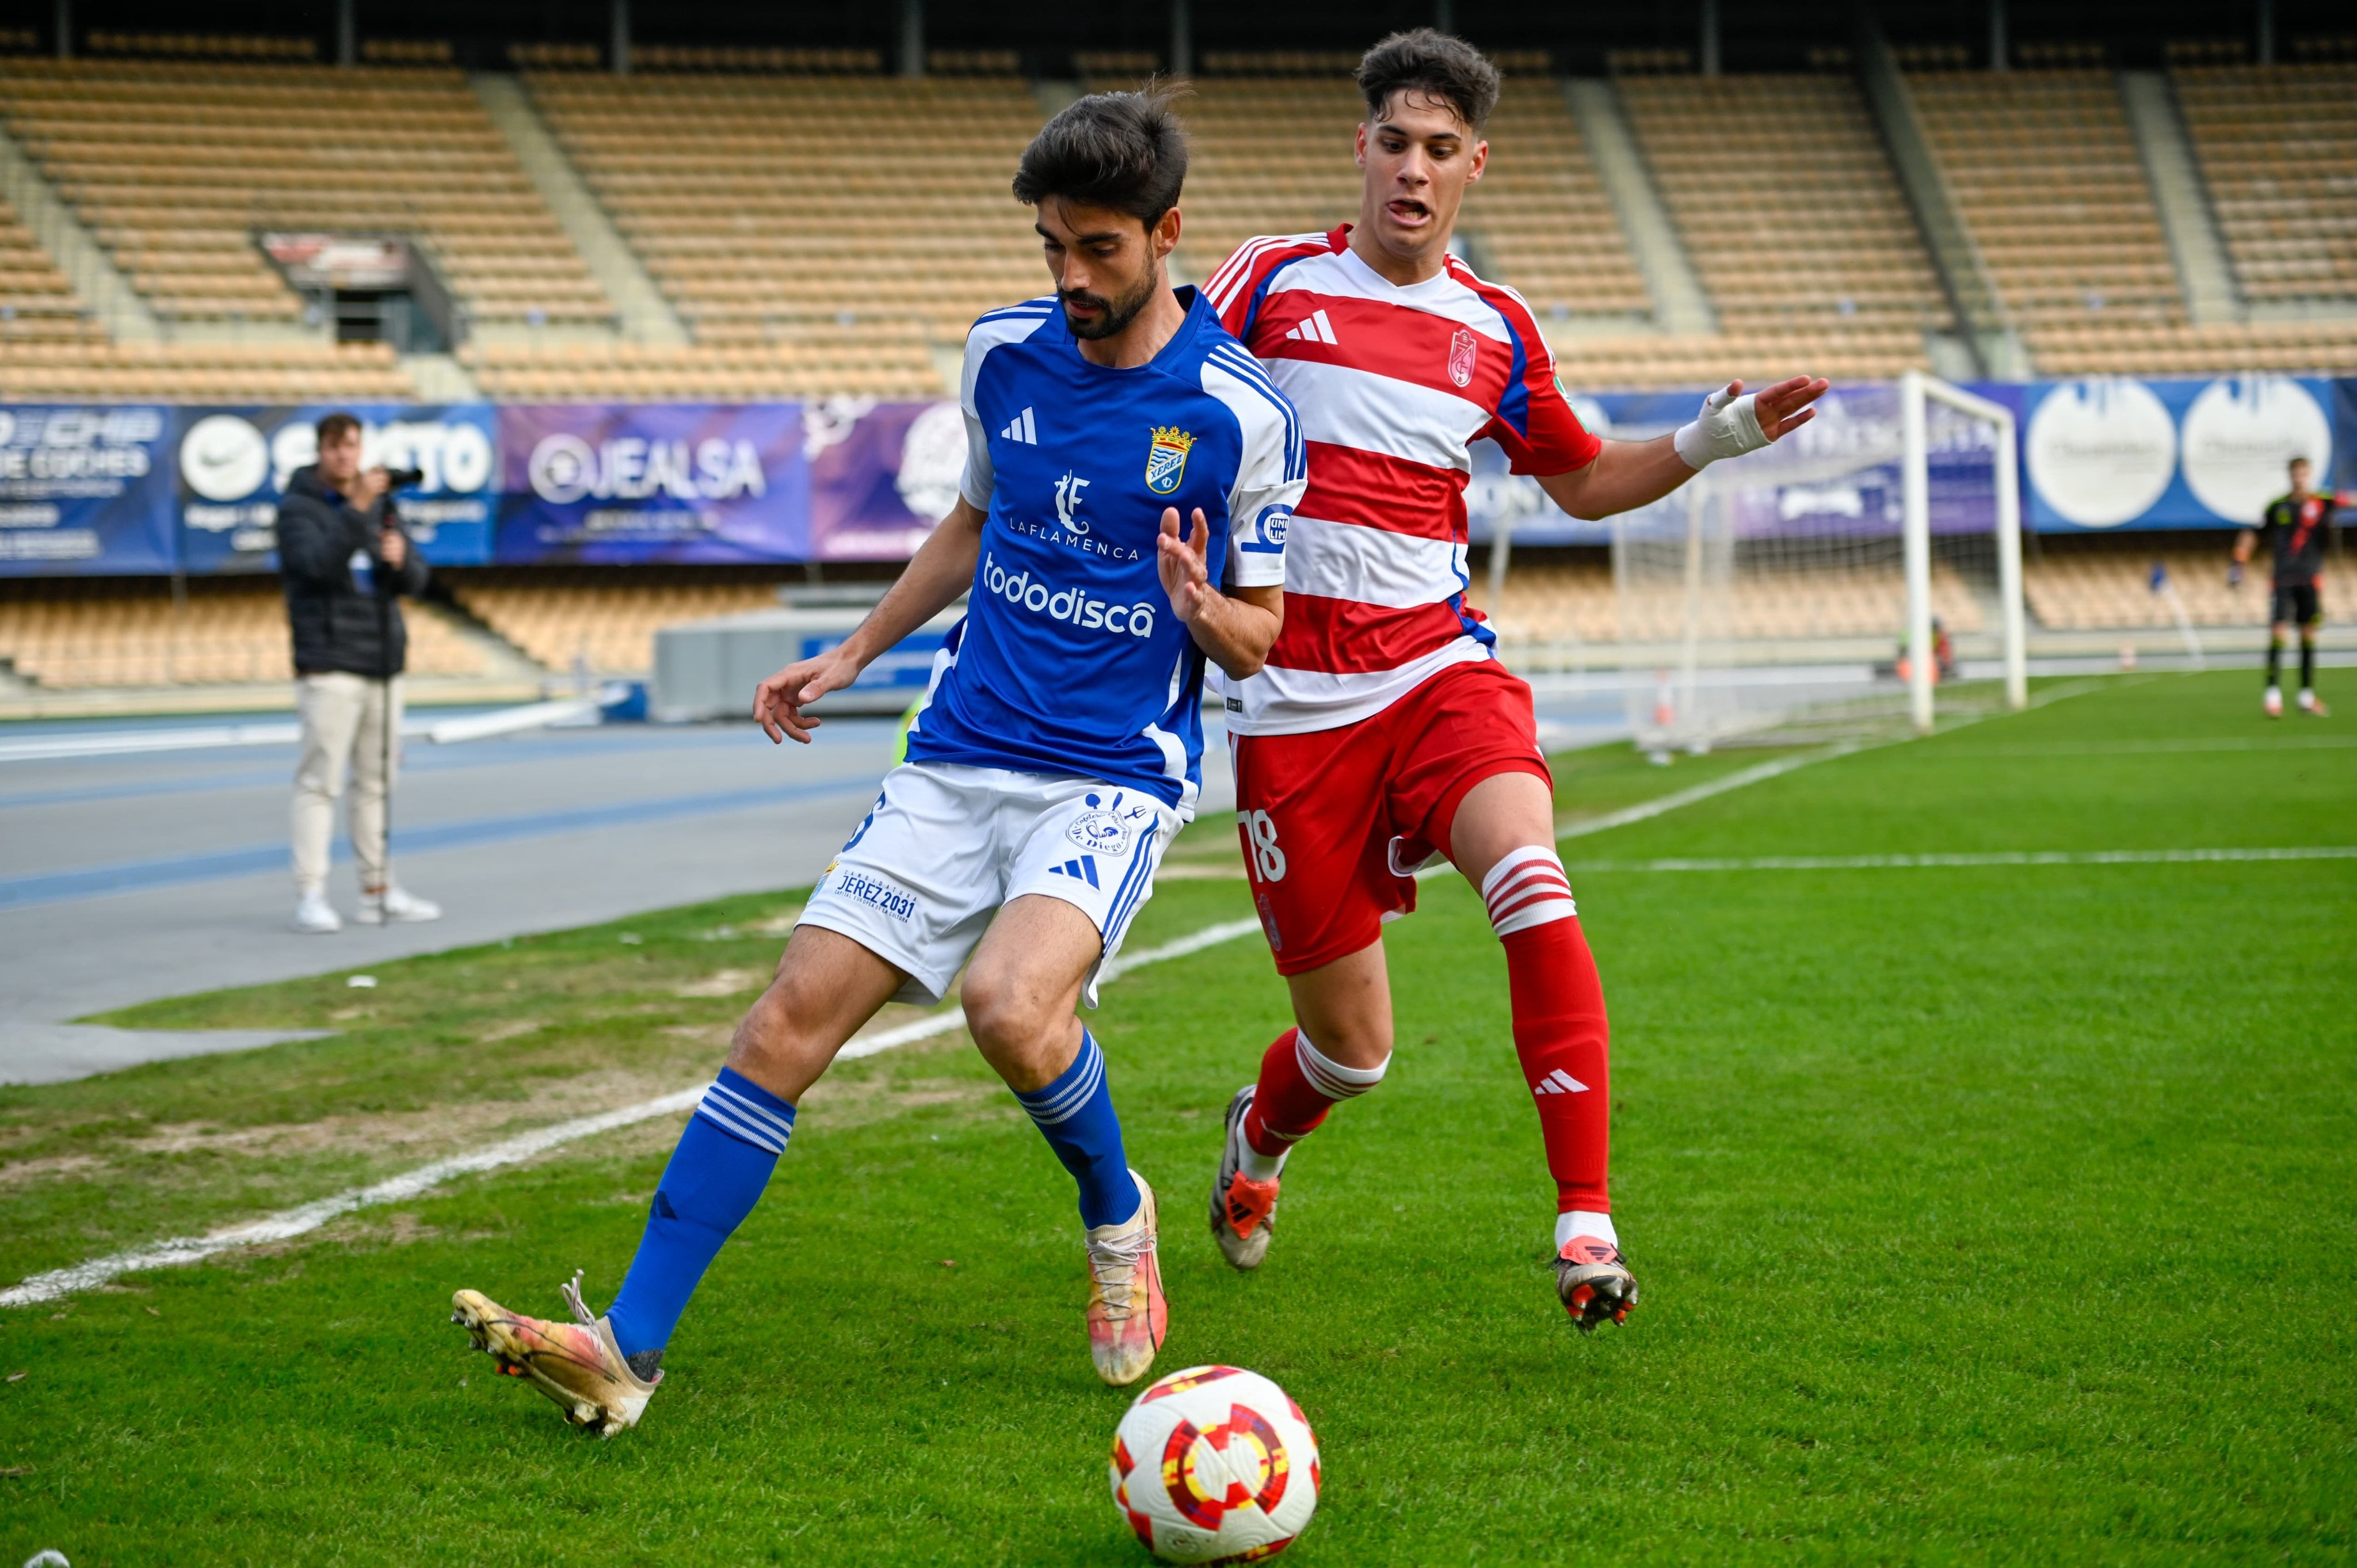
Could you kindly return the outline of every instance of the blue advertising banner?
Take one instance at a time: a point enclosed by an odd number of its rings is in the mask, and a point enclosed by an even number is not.
[[[442,565],[579,562],[780,563],[907,560],[952,504],[964,456],[963,421],[955,402],[839,398],[802,404],[359,405],[366,462],[424,470],[398,500],[429,560]],[[0,575],[269,571],[278,501],[291,473],[315,457],[315,422],[335,405],[199,408],[28,404],[0,406]],[[2285,487],[2287,458],[2304,454],[2343,491],[2357,490],[2357,379],[2248,377],[1978,383],[1972,390],[2018,411],[2027,524],[2044,532],[2245,525]],[[1897,399],[1890,382],[1835,387],[1813,422],[1771,451],[1745,459],[1735,526],[1742,536],[1894,532],[1898,522]],[[1466,502],[1475,544],[1511,519],[1517,541],[1534,545],[1607,543],[1611,524],[1569,519],[1491,443],[1475,443]],[[1933,407],[1930,435],[1934,530],[1986,528],[1993,505],[1986,428]],[[1694,416],[1701,393],[1692,391],[1573,397],[1574,406],[1600,435],[1652,438]]]
[[[1836,386],[1820,401],[1815,418],[1770,450],[1741,459],[1744,489],[1731,492],[1737,537],[1896,534],[1900,525],[1900,413],[1894,383]],[[1485,544],[1501,521],[1511,521],[1516,542],[1535,545],[1603,544],[1613,538],[1613,521],[1576,520],[1556,508],[1533,478],[1510,474],[1502,450],[1481,441],[1472,447],[1473,467],[1466,496],[1471,542]],[[1935,533],[1986,529],[1994,514],[1994,429],[1933,405],[1927,424],[1932,527]],[[1701,391],[1572,396],[1572,405],[1591,431],[1607,438],[1642,441],[1669,433],[1696,415]],[[2004,402],[2012,389],[1974,389]]]
[[[804,450],[810,463],[810,530],[812,558],[822,562],[907,560],[954,504],[966,456],[966,429],[956,401],[879,403],[870,399],[834,399],[810,405],[804,412]]]
[[[2357,379],[2343,378],[2333,381],[2334,403],[2333,426],[2336,435],[2336,448],[2332,467],[2324,471],[2330,474],[2335,489],[2345,495],[2357,491]]]
[[[2030,528],[2042,532],[2254,526],[2267,502],[2288,489],[2287,467],[2291,456],[2307,456],[2319,477],[2335,472],[2335,384],[2326,379],[2254,375],[2200,380],[2098,379],[2027,384],[2019,389],[2025,503]]]
[[[809,476],[801,403],[742,404],[565,404],[503,406],[499,412],[501,483],[494,557],[500,564],[589,563],[780,563],[809,559]]]
[[[177,564],[170,454],[174,411],[158,405],[38,405],[0,407],[0,575],[167,575]]]
[[[363,465],[422,469],[423,482],[396,493],[396,504],[429,563],[441,565],[481,564],[490,560],[497,469],[494,412],[490,404],[419,405],[359,403],[291,406],[181,409],[177,450],[181,551],[189,573],[261,572],[275,569],[274,527],[279,501],[293,473],[317,457],[316,422],[331,412],[349,412],[362,422]]]

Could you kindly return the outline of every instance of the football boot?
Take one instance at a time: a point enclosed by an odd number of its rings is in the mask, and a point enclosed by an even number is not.
[[[620,1353],[607,1320],[591,1316],[579,1296],[579,1271],[562,1290],[576,1321],[569,1323],[541,1320],[508,1311],[477,1291],[463,1288],[454,1294],[452,1321],[467,1328],[475,1348],[490,1353],[501,1374],[524,1378],[563,1408],[565,1421],[607,1437],[636,1424],[663,1374],[657,1369],[642,1379]]]
[[[2300,711],[2319,718],[2330,716],[2330,708],[2312,690],[2302,690],[2297,700]]]
[[[1256,1095],[1256,1083],[1239,1090],[1227,1109],[1222,1155],[1211,1196],[1210,1220],[1211,1232],[1223,1256],[1235,1269],[1249,1270],[1260,1266],[1269,1245],[1280,1185],[1278,1179],[1255,1180],[1244,1175],[1241,1167],[1244,1121]]]
[[[1086,1317],[1092,1359],[1098,1375],[1109,1385],[1122,1388],[1146,1374],[1167,1334],[1168,1311],[1157,1259],[1157,1208],[1155,1195],[1146,1180],[1133,1170],[1131,1174],[1141,1197],[1137,1212],[1126,1221],[1088,1229],[1085,1242],[1091,1273],[1091,1288]]]
[[[1592,1236],[1573,1237],[1561,1247],[1555,1262],[1558,1297],[1580,1331],[1589,1334],[1601,1322],[1624,1323],[1639,1298],[1639,1286],[1616,1244]]]

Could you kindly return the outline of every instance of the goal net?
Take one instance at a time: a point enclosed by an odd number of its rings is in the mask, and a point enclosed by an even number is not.
[[[1926,376],[1887,386],[1843,389],[1811,423],[1768,449],[1712,466],[1665,500],[1613,520],[1612,564],[1615,630],[1629,724],[1641,749],[1700,751],[1733,739],[1791,739],[1803,714],[1819,726],[1904,708],[1919,729],[1931,726],[1935,692],[1968,672],[2007,674],[2007,696],[2020,701],[2021,636],[2018,492],[2010,413]]]

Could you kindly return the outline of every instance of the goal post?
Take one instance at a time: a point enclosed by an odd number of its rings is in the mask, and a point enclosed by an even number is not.
[[[1967,665],[1999,689],[1969,701],[2026,704],[2026,623],[2015,415],[2000,403],[1926,374],[1833,389],[1811,421],[1771,446],[1711,467],[1663,499],[1611,519],[1611,600],[1587,604],[1583,656],[1619,664],[1629,729],[1638,746],[1657,757],[1727,744],[1765,744],[1833,725],[1932,726],[1939,682]],[[1614,434],[1652,435],[1631,423]]]
[[[1908,610],[1910,707],[1915,730],[1927,734],[1933,726],[1937,666],[1932,633],[1930,449],[1928,405],[1933,403],[1993,426],[1992,453],[1995,547],[2006,703],[2011,710],[2027,706],[2026,618],[2022,576],[2018,451],[2015,417],[2009,409],[1934,377],[1909,370],[1900,379],[1903,539]]]

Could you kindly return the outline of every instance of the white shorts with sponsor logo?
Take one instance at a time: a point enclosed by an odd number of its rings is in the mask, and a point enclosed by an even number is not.
[[[1118,952],[1129,921],[1150,895],[1158,861],[1181,819],[1149,793],[1085,779],[971,766],[910,763],[888,773],[878,801],[826,872],[798,922],[832,929],[860,943],[910,976],[895,1000],[929,1005],[939,1001],[1003,904],[1031,893],[1060,898],[1086,913],[1103,937],[1103,955],[1084,986],[1084,1001],[1095,1006],[1097,970]]]

